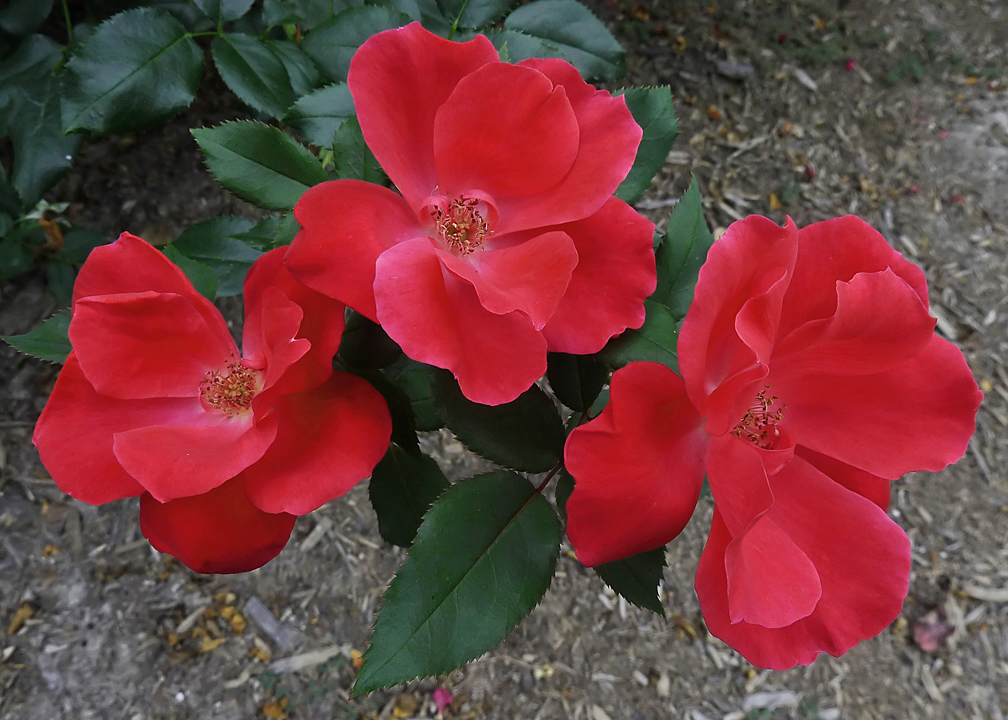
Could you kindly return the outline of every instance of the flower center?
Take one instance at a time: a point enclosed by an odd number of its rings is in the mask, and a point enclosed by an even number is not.
[[[783,402],[775,411],[772,407],[780,400],[777,396],[766,396],[771,385],[766,385],[763,390],[759,391],[742,419],[731,432],[735,436],[763,449],[772,449],[781,434],[776,425],[782,420],[786,406]]]
[[[257,391],[257,373],[253,369],[243,366],[238,362],[232,362],[222,371],[208,371],[200,386],[202,400],[208,405],[223,412],[230,417],[248,410]]]
[[[450,201],[445,210],[436,205],[431,207],[430,212],[439,236],[448,248],[466,256],[481,246],[485,238],[493,234],[478,208],[479,200],[472,198],[458,198]]]

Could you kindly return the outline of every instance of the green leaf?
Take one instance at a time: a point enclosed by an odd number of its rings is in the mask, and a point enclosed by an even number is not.
[[[261,251],[237,238],[244,233],[251,231],[256,223],[245,218],[236,216],[221,216],[188,227],[172,244],[180,253],[209,267],[215,275],[217,284],[216,297],[238,296],[242,293],[245,278],[252,264],[262,255]]]
[[[381,326],[355,311],[350,310],[340,344],[339,355],[350,366],[361,368],[383,368],[393,363],[402,353],[401,348],[385,332]]]
[[[47,269],[47,285],[50,292],[60,306],[66,308],[70,307],[72,300],[74,282],[77,274],[76,270],[72,265],[62,262],[52,262]]]
[[[396,545],[407,547],[413,542],[424,515],[449,484],[436,462],[430,456],[410,454],[395,444],[391,444],[386,454],[373,470],[369,485],[369,498],[378,517],[379,531],[385,540]]]
[[[9,34],[17,36],[22,36],[33,32],[40,27],[52,10],[53,0],[11,0],[0,12],[0,27]]]
[[[241,100],[255,109],[279,120],[296,98],[284,65],[274,52],[264,43],[247,35],[233,33],[214,38],[211,44],[212,56],[221,77],[228,86]]]
[[[448,428],[472,451],[503,466],[526,472],[547,472],[562,459],[565,439],[563,423],[552,401],[539,387],[534,385],[512,402],[494,407],[475,403],[465,398],[451,373],[442,370],[433,373],[432,384],[433,395]]]
[[[602,580],[614,591],[634,605],[651,611],[664,617],[665,611],[658,597],[657,588],[663,574],[663,569],[666,565],[665,548],[660,547],[655,549],[637,554],[626,558],[597,566],[593,568]]]
[[[350,366],[337,360],[338,366],[343,370],[351,373],[368,381],[384,398],[392,421],[392,428],[391,439],[395,444],[417,456],[421,455],[410,399],[396,384],[391,381],[379,370],[372,368],[362,368]]]
[[[552,390],[564,405],[578,412],[584,412],[590,407],[608,379],[608,370],[603,363],[593,356],[550,352],[547,357],[548,361],[547,377]]]
[[[216,277],[212,269],[206,265],[183,255],[173,244],[167,244],[163,249],[165,255],[182,270],[198,292],[212,302],[216,297],[217,283]]]
[[[88,130],[99,133],[107,133],[143,129],[160,123],[189,105],[193,99],[201,78],[203,53],[181,23],[164,12],[147,8],[139,8],[121,13],[102,23],[67,65],[69,73],[62,102],[62,122],[64,131]]]
[[[688,190],[671,212],[666,236],[656,252],[656,259],[658,278],[657,289],[651,297],[666,306],[675,320],[679,321],[684,318],[692,301],[699,271],[714,240],[703,217],[702,205],[698,185],[694,177]]]
[[[437,4],[442,14],[460,28],[474,29],[488,26],[494,23],[518,3],[518,0],[437,0]]]
[[[645,301],[646,318],[643,326],[638,329],[629,329],[609,342],[600,354],[601,358],[615,369],[634,361],[648,361],[661,363],[678,372],[677,355],[677,342],[678,332],[676,319],[671,315],[666,307],[651,298]]]
[[[351,58],[362,43],[376,33],[408,24],[412,20],[409,16],[390,7],[370,5],[350,8],[314,28],[300,43],[301,49],[313,58],[326,76],[337,82],[346,80]]]
[[[293,43],[286,41],[267,41],[267,44],[284,65],[292,88],[296,97],[300,97],[310,92],[318,86],[322,78],[320,71],[312,59]]]
[[[245,15],[250,9],[255,0],[193,0],[203,13],[209,17],[216,24],[234,21]]]
[[[566,504],[574,489],[574,479],[564,467],[559,473],[555,490],[555,501],[562,521],[566,524],[567,520]]]
[[[355,115],[354,104],[348,86],[344,83],[337,83],[319,89],[299,99],[290,109],[283,120],[293,127],[310,144],[325,148],[331,147],[336,133],[344,122]]]
[[[12,176],[13,185],[26,206],[34,206],[42,196],[69,168],[81,141],[80,136],[63,136],[60,118],[60,101],[59,79],[55,74],[50,74],[29,90],[18,88],[13,89],[7,108],[10,114],[7,121],[15,155]]]
[[[265,208],[279,210],[292,208],[306,189],[328,179],[323,167],[309,151],[277,128],[250,121],[234,121],[212,128],[193,129],[192,133],[204,153],[207,166],[218,181],[235,195]]]
[[[375,622],[371,642],[353,690],[357,695],[408,681],[415,677],[448,673],[497,645],[537,604],[549,586],[559,551],[561,527],[554,511],[526,480],[510,473],[498,471],[463,480],[445,490],[423,520],[408,556],[387,590]]]
[[[627,89],[623,94],[629,110],[643,131],[643,136],[633,165],[629,173],[617,189],[615,196],[633,205],[649,187],[655,175],[661,168],[678,134],[676,117],[669,86]]]
[[[365,142],[356,116],[354,115],[341,124],[333,139],[333,150],[337,175],[341,179],[356,179],[383,185],[388,185],[387,177],[370,149]]]
[[[14,336],[0,336],[0,338],[19,351],[45,361],[61,364],[65,361],[72,348],[68,335],[68,330],[70,323],[70,313],[68,309],[54,315],[26,334]]]
[[[109,238],[103,233],[85,228],[75,227],[64,233],[64,250],[60,257],[63,262],[80,265],[84,263],[93,248],[110,243]]]
[[[613,81],[621,79],[626,73],[625,54],[618,42],[600,20],[592,14],[590,10],[575,0],[537,0],[516,10],[504,20],[504,30],[517,31],[541,42],[546,50],[553,48],[559,51],[562,57],[575,66],[585,79]],[[508,42],[509,56],[513,63],[536,55],[526,54],[532,49],[529,42],[512,36],[503,38]]]
[[[0,241],[0,279],[11,279],[26,272],[32,268],[32,256],[21,244],[10,238]]]
[[[278,25],[298,22],[301,18],[293,2],[289,0],[263,0],[262,7],[262,14],[263,22],[268,29]]]
[[[62,58],[62,47],[52,40],[42,35],[33,35],[24,39],[10,56],[0,63],[0,134],[7,134],[8,121],[14,111],[6,107],[15,89],[24,89],[30,96],[35,87],[51,76]]]
[[[433,431],[445,426],[433,396],[431,374],[434,369],[430,366],[411,359],[404,354],[384,370],[384,374],[408,397],[413,413],[415,428],[420,431]]]
[[[300,227],[294,217],[293,213],[289,212],[282,216],[267,216],[248,231],[235,236],[235,238],[248,245],[263,252],[290,244]]]

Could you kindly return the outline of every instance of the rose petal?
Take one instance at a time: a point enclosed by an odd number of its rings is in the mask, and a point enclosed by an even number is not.
[[[354,180],[338,180],[313,186],[303,194],[293,210],[301,228],[284,257],[285,266],[297,280],[311,289],[348,305],[377,323],[374,295],[375,263],[382,252],[399,242],[428,234],[419,224],[416,215],[399,195],[388,189],[372,183]]]
[[[84,374],[99,393],[113,398],[130,399],[165,397],[198,397],[201,383],[208,371],[220,369],[237,359],[237,349],[229,333],[209,324],[187,297],[168,293],[145,292],[83,297],[77,301],[68,333]]]
[[[71,352],[63,366],[52,393],[35,426],[33,441],[46,468],[60,489],[79,500],[92,504],[100,504],[125,497],[141,495],[144,490],[120,465],[113,452],[113,436],[117,433],[158,422],[178,422],[187,415],[203,412],[198,402],[188,398],[170,399],[119,400],[99,395],[83,375],[75,352]]]
[[[322,386],[310,391],[282,396],[275,406],[278,428],[276,438],[264,456],[244,472],[248,494],[254,504],[265,512],[287,512],[297,515],[309,513],[329,501],[344,494],[362,479],[368,477],[388,447],[391,430],[391,421],[384,398],[365,381],[352,375],[337,372]]]
[[[781,318],[780,330],[783,336],[808,321],[832,316],[836,307],[836,282],[848,282],[858,273],[881,272],[889,268],[912,287],[926,308],[928,304],[928,292],[924,273],[891,247],[875,229],[856,216],[847,216],[811,224],[799,230],[799,246],[792,279]]]
[[[357,51],[350,64],[348,80],[364,139],[387,174],[415,211],[419,210],[423,201],[432,194],[437,184],[434,150],[435,118],[437,111],[447,100],[461,79],[486,64],[500,62],[497,51],[486,37],[480,34],[467,43],[450,42],[424,30],[418,22],[401,28],[372,35]],[[362,313],[353,303],[346,302]]]
[[[846,376],[827,374],[792,373],[789,367],[774,372],[774,390],[786,403],[784,421],[798,444],[884,478],[895,479],[908,472],[920,470],[936,471],[961,458],[975,429],[975,418],[982,396],[960,349],[933,334],[930,342],[918,356],[887,371],[870,375]]]
[[[566,291],[543,330],[551,351],[579,354],[590,354],[600,351],[611,338],[627,329],[641,327],[645,318],[643,301],[653,293],[656,285],[655,259],[653,248],[654,225],[621,200],[610,197],[599,211],[585,219],[556,227],[572,239],[577,253],[577,262]]]
[[[114,453],[121,466],[131,475],[159,502],[206,493],[238,474],[261,458],[275,438],[277,431],[276,416],[270,415],[254,424],[249,412],[231,418],[216,412],[204,412],[199,421],[189,425],[156,425],[138,428],[118,433],[114,436]]]
[[[472,401],[492,405],[509,402],[529,388],[546,371],[546,341],[524,314],[518,312],[496,315],[484,309],[471,285],[448,272],[438,259],[431,240],[422,238],[401,243],[386,251],[378,260],[375,290],[379,323],[412,359],[452,370],[464,395]]]
[[[510,246],[477,250],[468,256],[460,257],[439,248],[435,250],[442,263],[456,276],[469,282],[475,289],[481,305],[493,314],[501,315],[517,310],[526,314],[537,331],[549,320],[568,286],[573,270],[578,263],[578,255],[571,238],[562,232],[555,231],[542,234]]]
[[[632,167],[643,132],[634,120],[622,97],[612,97],[608,91],[598,90],[584,82],[575,68],[565,61],[557,59],[531,59],[519,63],[519,67],[536,69],[550,79],[555,87],[563,87],[577,121],[579,132],[578,154],[568,174],[558,184],[539,194],[530,196],[498,198],[498,208],[501,219],[497,229],[501,234],[581,220],[597,212],[615,191]],[[531,168],[530,172],[538,172],[538,168]]]
[[[170,554],[198,573],[233,573],[246,572],[260,567],[279,554],[286,544],[297,518],[286,513],[270,514],[259,510],[248,500],[242,478],[237,477],[204,494],[160,503],[149,494],[144,494],[140,501],[140,526],[143,534],[157,550]]]
[[[288,369],[285,374],[292,384],[299,389],[317,387],[332,375],[332,360],[338,349],[344,326],[345,306],[341,303],[312,290],[297,280],[284,265],[283,260],[287,248],[277,248],[261,256],[251,267],[245,281],[244,290],[247,327],[249,310],[258,304],[265,290],[270,287],[278,289],[291,301],[301,308],[303,314],[296,334],[296,338],[309,340],[310,350],[297,362],[296,367]],[[243,339],[243,355],[249,358],[249,345]]]
[[[274,393],[270,393],[271,398],[280,393],[303,389],[298,382],[299,378],[287,378],[285,374],[292,365],[300,360],[310,349],[310,342],[304,339],[296,339],[303,317],[303,310],[276,287],[265,287],[256,305],[247,313],[243,331],[243,364],[262,371],[262,391],[272,389],[283,378],[283,386],[277,386]],[[257,405],[264,404],[261,395],[257,400]]]
[[[725,435],[711,439],[706,456],[706,465],[708,481],[718,509],[733,537],[739,537],[773,506],[774,498],[760,451],[749,443],[731,435]]]
[[[461,78],[450,96],[437,111],[434,126],[434,151],[438,183],[443,192],[461,192],[478,189],[495,197],[535,195],[551,189],[567,175],[579,151],[578,123],[562,86],[555,88],[548,78],[534,69],[502,63],[488,63]]]
[[[884,511],[888,510],[891,498],[891,481],[877,476],[802,446],[797,446],[794,453],[813,466],[820,472],[849,490],[858,494],[873,502]]]
[[[744,621],[731,623],[724,552],[733,538],[716,508],[710,536],[701,558],[696,580],[696,590],[708,629],[758,667],[780,670],[811,663],[821,651],[838,657],[862,640],[877,635],[899,615],[907,591],[910,565],[910,544],[902,530],[875,504],[831,481],[798,456],[771,479],[775,501],[769,516],[816,567],[823,592],[812,614],[783,628],[770,628]]]
[[[609,404],[597,418],[571,432],[565,447],[565,465],[575,479],[575,488],[566,505],[568,519],[567,532],[580,561],[588,567],[608,562],[664,545],[678,535],[689,521],[698,499],[703,477],[703,455],[707,439],[701,428],[702,420],[687,399],[682,379],[665,366],[648,362],[634,362],[619,370],[612,377]]]

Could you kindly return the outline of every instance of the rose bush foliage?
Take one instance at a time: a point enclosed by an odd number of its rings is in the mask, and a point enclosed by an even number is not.
[[[678,342],[681,376],[655,363],[633,363],[613,374],[610,403],[597,419],[573,431],[566,442],[566,465],[577,481],[567,505],[568,533],[579,557],[587,566],[604,563],[665,544],[680,532],[692,514],[705,472],[716,504],[711,532],[697,571],[696,587],[707,627],[757,666],[779,669],[810,663],[821,651],[837,655],[885,628],[900,613],[908,585],[911,546],[901,528],[887,516],[890,481],[914,470],[939,470],[964,455],[982,395],[959,349],[935,335],[923,272],[891,248],[878,232],[855,216],[817,223],[798,230],[790,219],[784,228],[754,215],[732,225],[706,256]]]

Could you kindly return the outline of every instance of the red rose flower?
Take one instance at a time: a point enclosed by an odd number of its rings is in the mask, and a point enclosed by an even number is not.
[[[486,36],[455,44],[414,25],[379,33],[364,43],[352,59],[348,79],[364,139],[401,194],[374,184],[351,180],[324,183],[307,190],[294,210],[302,228],[284,259],[290,271],[309,287],[340,300],[381,325],[411,358],[453,371],[466,397],[488,405],[512,401],[546,371],[546,349],[571,353],[597,353],[612,336],[644,321],[643,302],[656,286],[651,223],[612,195],[631,168],[642,133],[622,99],[586,84],[571,65],[561,60],[528,60],[513,66],[502,61]]]
[[[934,334],[924,273],[892,249],[872,227],[852,216],[814,224],[798,231],[790,220],[784,228],[755,216],[733,224],[709,252],[678,341],[681,378],[664,366],[636,362],[613,374],[610,403],[598,418],[571,433],[565,459],[577,483],[568,503],[568,533],[581,561],[592,566],[660,546],[678,534],[691,516],[705,470],[715,502],[713,525],[697,571],[696,588],[708,628],[757,666],[779,669],[810,663],[821,651],[837,655],[885,628],[899,614],[908,586],[911,547],[902,529],[888,517],[889,481],[913,470],[939,470],[963,456],[982,396],[959,349]]]
[[[241,572],[260,566],[281,552],[296,518],[343,494],[372,471],[388,445],[392,423],[382,397],[363,380],[331,370],[343,328],[344,306],[299,284],[282,265],[283,248],[263,255],[251,268],[244,286],[246,314],[241,355],[221,314],[166,257],[141,239],[124,232],[115,243],[94,250],[81,270],[74,288],[70,337],[73,348],[34,430],[34,440],[44,464],[61,490],[92,505],[140,495],[142,532],[159,551],[168,552],[198,572]]]

